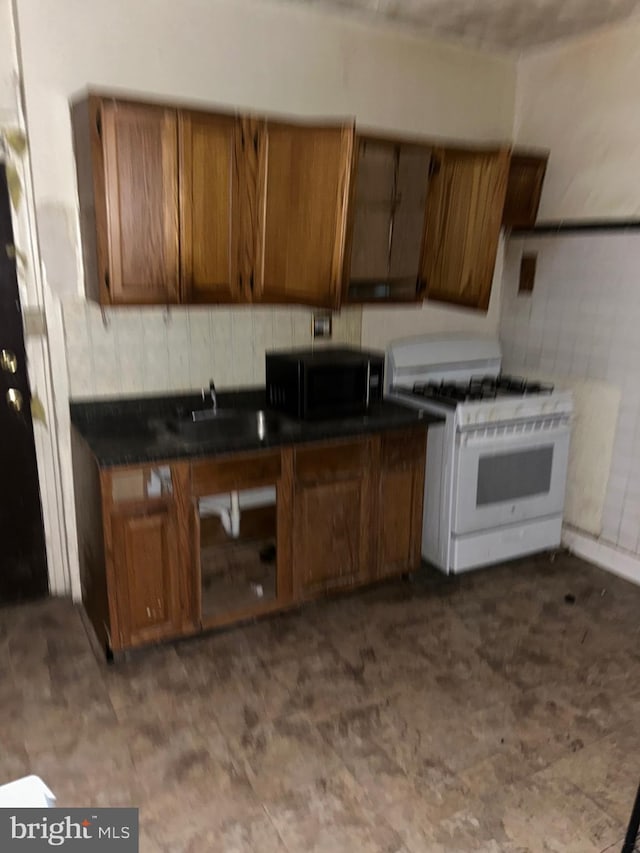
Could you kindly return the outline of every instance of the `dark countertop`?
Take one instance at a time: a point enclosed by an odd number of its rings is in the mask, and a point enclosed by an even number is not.
[[[72,424],[87,443],[100,466],[105,467],[178,459],[196,458],[366,434],[416,425],[440,422],[442,418],[387,401],[374,405],[366,415],[330,420],[301,422],[266,410],[264,389],[218,392],[218,410],[222,413],[229,410],[247,414],[247,424],[236,430],[233,423],[217,434],[213,424],[211,431],[203,424],[196,425],[193,435],[181,435],[178,428],[167,423],[196,409],[206,408],[199,394],[191,394],[78,402],[71,402],[70,407]],[[250,414],[262,409],[266,412],[266,426],[263,439],[259,435],[256,419]]]

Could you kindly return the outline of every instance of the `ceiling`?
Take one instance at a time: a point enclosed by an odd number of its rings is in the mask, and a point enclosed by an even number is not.
[[[437,35],[481,46],[510,51],[521,51],[583,33],[604,26],[621,22],[640,11],[640,0],[294,0],[300,4],[336,8],[360,13],[375,18],[414,26]]]

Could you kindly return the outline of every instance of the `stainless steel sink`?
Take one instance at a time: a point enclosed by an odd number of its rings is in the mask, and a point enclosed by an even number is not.
[[[286,432],[286,424],[278,414],[261,410],[252,410],[213,409],[197,411],[197,417],[192,413],[188,416],[170,419],[166,422],[168,429],[183,440],[196,443],[227,439],[244,439],[255,438],[261,442],[270,437]]]

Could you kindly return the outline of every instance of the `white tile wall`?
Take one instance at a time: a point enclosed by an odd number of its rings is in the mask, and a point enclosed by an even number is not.
[[[622,394],[610,468],[602,515],[602,537],[624,549],[640,554],[640,232],[617,232],[510,239],[506,252],[500,332],[506,368],[515,371],[538,370],[552,375],[604,381],[620,389]],[[533,295],[518,295],[517,288],[522,250],[537,252],[537,270]]]
[[[119,395],[130,395],[201,388],[214,378],[218,387],[259,385],[264,383],[264,354],[267,349],[292,346],[308,346],[312,344],[311,324],[313,311],[302,308],[175,308],[109,309],[103,318],[100,308],[92,303],[81,301],[63,302],[63,311],[69,376],[70,394],[73,399]],[[359,345],[361,338],[361,308],[352,308],[333,315],[333,334],[330,342]]]

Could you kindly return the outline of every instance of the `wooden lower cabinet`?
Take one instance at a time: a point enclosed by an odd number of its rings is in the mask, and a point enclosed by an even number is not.
[[[197,461],[98,470],[87,444],[74,433],[72,445],[83,603],[101,644],[110,652],[121,652],[134,647],[181,636],[273,612],[322,595],[411,571],[419,567],[426,443],[426,430],[419,426],[361,437],[228,455]],[[202,595],[202,537],[197,504],[203,497],[264,488],[275,485],[276,505],[269,516],[276,529],[274,582],[245,606],[226,609],[215,606],[206,619]],[[158,476],[163,484],[159,495]]]
[[[426,436],[423,431],[406,431],[383,436],[381,440],[381,461],[378,492],[378,525],[379,535],[377,553],[378,558],[377,577],[383,578],[410,571],[418,567],[421,557],[422,514],[425,470]]]
[[[295,457],[293,531],[294,595],[298,600],[316,596],[326,591],[354,585],[369,580],[371,557],[372,497],[372,441],[367,439],[354,442],[340,442],[330,445],[314,446],[298,450]]]
[[[308,447],[296,452],[294,491],[293,551],[294,559],[294,595],[299,600],[318,596],[324,592],[357,585],[418,569],[421,557],[422,514],[426,450],[426,431],[421,428],[411,428],[372,436],[365,439]]]
[[[180,627],[179,585],[176,530],[169,507],[148,510],[144,508],[134,512],[118,511],[113,513],[111,524],[112,529],[115,594],[117,603],[119,639],[122,646],[128,647],[177,635]]]
[[[234,454],[216,458],[195,461],[190,465],[192,516],[191,572],[197,596],[196,617],[202,629],[231,624],[288,607],[292,600],[291,521],[291,476],[292,450],[287,447]],[[231,501],[232,494],[237,497],[239,514],[236,534],[229,534],[216,514],[202,516],[197,502],[220,499]],[[275,506],[270,496],[264,503],[254,502],[258,494],[275,490]],[[270,558],[263,555],[272,550]]]

